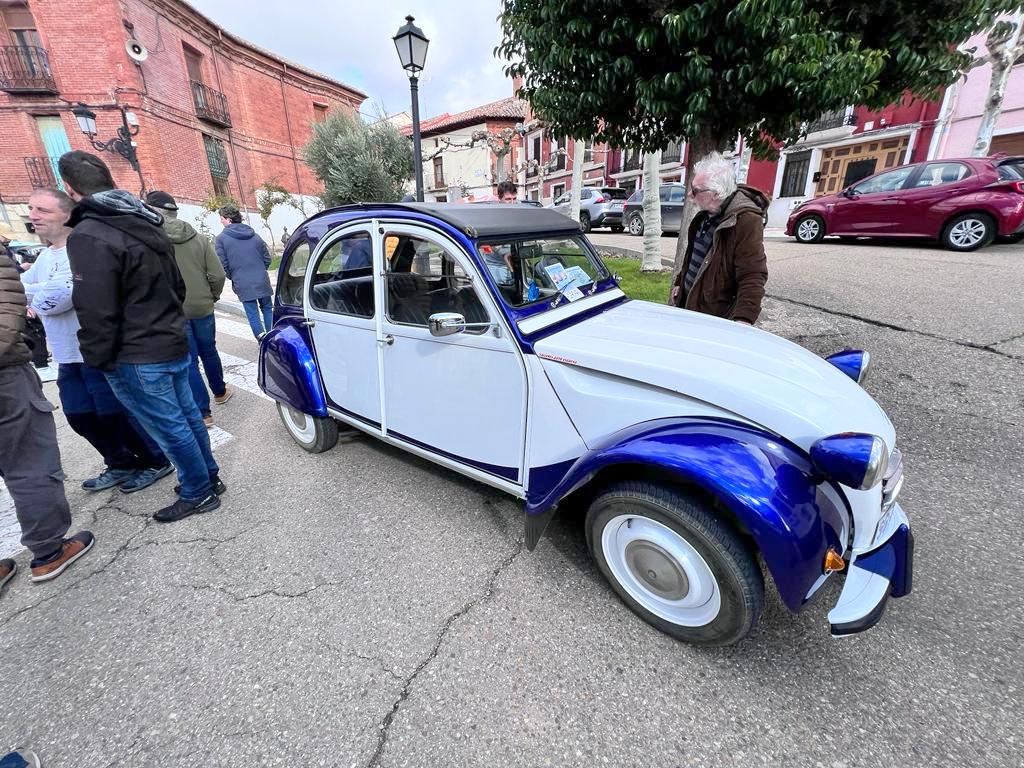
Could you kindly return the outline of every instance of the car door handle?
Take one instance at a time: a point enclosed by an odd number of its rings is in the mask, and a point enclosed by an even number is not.
[[[394,344],[395,339],[393,335],[388,334],[378,341],[379,344],[389,346]]]

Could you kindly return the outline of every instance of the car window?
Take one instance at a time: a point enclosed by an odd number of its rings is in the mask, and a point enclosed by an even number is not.
[[[659,190],[659,198],[661,202],[668,202],[670,195],[670,186],[662,186]]]
[[[615,200],[626,200],[628,196],[626,190],[619,188],[605,188],[602,190],[606,197]]]
[[[631,204],[634,203],[638,203],[642,202],[643,194],[643,190],[637,190],[630,195],[627,202]]]
[[[322,311],[352,316],[370,318],[374,316],[374,298],[371,239],[366,232],[357,232],[346,236],[334,242],[320,255],[311,281],[309,302],[311,307]]]
[[[967,166],[961,163],[949,162],[945,163],[929,163],[924,166],[921,173],[913,188],[924,188],[956,182],[966,177],[970,171]]]
[[[307,240],[303,240],[293,247],[290,253],[285,255],[287,267],[279,284],[278,294],[281,302],[288,305],[297,306],[303,306],[303,287],[308,263],[310,256],[310,247]]]
[[[669,202],[685,202],[685,192],[683,188],[678,186],[672,186],[670,190]]]
[[[584,200],[592,198],[592,192],[589,188],[581,189],[581,199]]]
[[[1005,163],[998,166],[997,171],[999,179],[1004,180],[1010,180],[1015,181],[1024,180],[1024,164],[1018,163]]]
[[[857,195],[883,192],[891,192],[900,188],[915,169],[913,166],[906,166],[898,169],[877,175],[867,179],[851,188],[852,192]]]
[[[487,323],[489,318],[473,287],[472,282],[455,258],[439,245],[431,241],[407,234],[389,234],[384,237],[385,253],[389,253],[386,272],[387,294],[387,316],[393,323],[426,327],[431,314],[450,312],[461,314],[467,323]],[[487,328],[467,328],[466,333],[482,334]]]

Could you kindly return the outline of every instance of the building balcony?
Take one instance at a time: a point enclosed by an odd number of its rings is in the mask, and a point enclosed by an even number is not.
[[[567,163],[567,159],[566,154],[559,152],[549,163],[549,168],[552,172],[566,169]]]
[[[58,187],[57,159],[43,156],[44,157],[25,157],[24,161],[32,189]]]
[[[622,163],[622,171],[636,171],[641,169],[642,165],[642,155],[639,153],[632,153],[625,157]]]
[[[224,94],[211,88],[200,82],[192,80],[190,84],[197,117],[202,120],[229,129],[232,126],[227,100]]]
[[[682,159],[682,147],[680,144],[672,143],[665,148],[662,152],[660,164],[664,165],[680,163]]]
[[[854,114],[847,115],[845,109],[840,111],[825,113],[807,125],[807,134],[847,126],[856,125],[856,118]]]
[[[30,46],[0,46],[0,90],[11,93],[57,94],[58,90],[50,69],[47,51],[42,48]]]
[[[536,165],[532,165],[527,168],[526,175],[528,178],[538,176],[538,168]]]

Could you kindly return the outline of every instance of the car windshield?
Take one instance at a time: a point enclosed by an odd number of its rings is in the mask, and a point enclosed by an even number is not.
[[[552,307],[578,300],[597,291],[598,282],[611,276],[607,269],[585,244],[582,237],[570,237],[509,239],[483,242],[478,245],[478,252],[496,284],[503,299],[513,308],[546,301]]]

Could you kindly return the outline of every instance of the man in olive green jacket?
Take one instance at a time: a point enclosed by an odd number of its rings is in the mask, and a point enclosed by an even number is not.
[[[199,371],[200,358],[216,403],[225,404],[234,393],[225,385],[222,365],[216,347],[216,335],[214,307],[221,294],[225,281],[225,274],[210,239],[200,234],[187,222],[177,219],[177,206],[173,197],[166,192],[154,191],[147,196],[146,203],[164,217],[163,228],[174,247],[176,264],[185,284],[186,294],[183,305],[192,358],[190,385],[194,398],[207,426],[213,425],[209,393]]]

